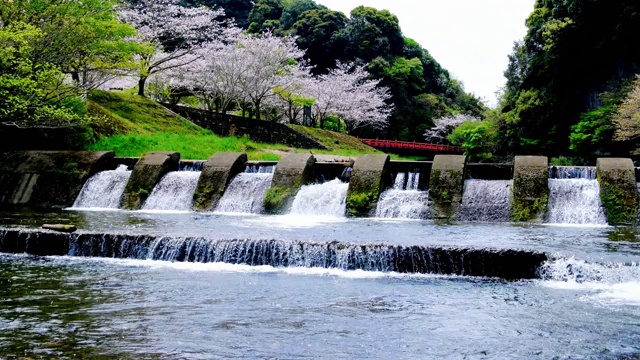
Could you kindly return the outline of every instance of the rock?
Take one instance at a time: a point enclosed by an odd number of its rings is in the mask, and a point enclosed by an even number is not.
[[[74,225],[70,224],[45,224],[41,226],[44,230],[45,229],[61,232],[70,233],[75,232],[78,228]]]

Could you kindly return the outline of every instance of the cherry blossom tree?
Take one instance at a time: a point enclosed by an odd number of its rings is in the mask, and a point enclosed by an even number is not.
[[[344,120],[348,131],[350,132],[357,128],[367,126],[374,128],[384,128],[388,124],[387,120],[394,107],[388,103],[391,97],[388,88],[379,85],[379,80],[369,79],[369,73],[365,70],[366,64],[357,66],[350,63],[339,63],[336,68],[332,70],[326,75],[318,76],[315,80],[308,83],[307,94],[315,99],[312,109],[312,115],[314,123],[319,123],[320,127],[324,129],[324,123],[328,116],[335,115]]]
[[[470,121],[476,122],[481,120],[477,118],[466,114],[459,114],[455,115],[450,115],[438,118],[434,120],[434,126],[426,131],[424,134],[426,142],[440,144],[448,144],[449,142],[448,137],[454,130],[456,128],[465,122]]]
[[[119,10],[121,19],[135,27],[137,31],[136,41],[150,45],[146,52],[138,54],[139,67],[138,72],[138,94],[144,96],[146,82],[149,76],[161,72],[189,65],[198,58],[191,55],[204,43],[222,38],[227,28],[218,18],[225,13],[221,10],[214,10],[204,7],[182,7],[179,0],[139,0]]]
[[[277,96],[273,89],[289,89],[295,85],[294,76],[290,76],[299,71],[300,61],[305,53],[297,47],[294,37],[278,37],[269,32],[256,36],[244,35],[239,37],[235,48],[243,62],[242,66],[244,70],[239,78],[240,90],[253,105],[255,110],[257,119],[261,120],[261,106],[266,98]]]

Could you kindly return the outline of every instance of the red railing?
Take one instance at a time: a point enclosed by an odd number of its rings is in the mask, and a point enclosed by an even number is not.
[[[428,143],[408,142],[393,140],[364,139],[359,139],[364,143],[375,148],[400,149],[404,149],[428,151],[437,152],[460,153],[464,152],[464,148],[448,145],[434,144]]]

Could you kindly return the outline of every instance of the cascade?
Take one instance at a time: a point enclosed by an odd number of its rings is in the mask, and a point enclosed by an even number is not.
[[[104,171],[97,173],[87,180],[73,205],[73,208],[104,208],[117,209],[120,205],[121,198],[131,174],[126,165],[119,165],[116,170]]]
[[[467,179],[464,184],[464,189],[462,203],[455,217],[457,221],[509,222],[511,213],[511,205],[510,201],[512,180],[483,180]]]
[[[290,214],[301,215],[309,215],[339,217],[344,217],[346,212],[346,196],[348,188],[348,183],[344,183],[339,179],[335,179],[324,183],[302,186],[296,195],[293,202]]]
[[[234,177],[228,186],[223,196],[218,203],[215,210],[216,212],[239,213],[262,213],[264,209],[263,204],[264,197],[271,183],[275,167],[271,165],[266,166],[256,165],[247,165],[245,172],[239,174]]]
[[[94,234],[88,233],[68,234],[23,230],[0,229],[0,252],[45,255],[57,255],[160,260],[178,262],[220,262],[255,266],[336,268],[343,270],[355,270],[408,273],[454,274],[472,276],[501,277],[507,279],[531,279],[539,276],[537,270],[548,259],[544,253],[525,250],[509,250],[462,248],[439,246],[408,246],[377,244],[358,244],[334,242],[316,242],[269,240],[215,240],[199,237],[168,237],[148,235],[107,234]]]
[[[192,211],[192,200],[201,172],[199,171],[175,171],[170,172],[163,176],[159,183],[155,187],[143,206],[142,210],[160,210],[183,211]]]
[[[376,208],[376,217],[385,218],[422,219],[429,217],[428,206],[428,191],[418,191],[418,186],[420,174],[416,172],[407,173],[401,172],[396,175],[393,188],[384,191],[381,195]]]
[[[545,217],[545,223],[606,225],[607,222],[603,207],[601,203],[599,183],[595,179],[595,168],[583,168],[572,173],[577,176],[584,176],[580,178],[549,179],[549,196],[548,211]]]

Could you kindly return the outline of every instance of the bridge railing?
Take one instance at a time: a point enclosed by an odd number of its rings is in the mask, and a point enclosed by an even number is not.
[[[461,153],[465,152],[463,148],[449,145],[425,143],[413,142],[409,142],[393,140],[365,139],[359,139],[364,143],[370,146],[377,148],[403,149],[418,150],[438,152]]]

